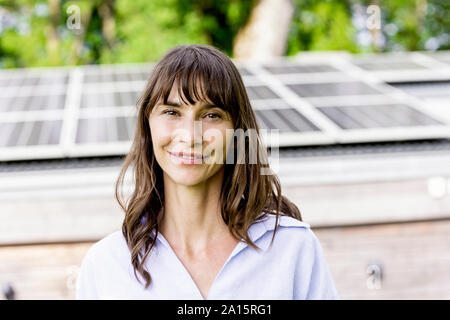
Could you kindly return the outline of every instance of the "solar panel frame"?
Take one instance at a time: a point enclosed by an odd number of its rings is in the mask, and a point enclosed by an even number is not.
[[[320,64],[316,63],[309,63],[300,65],[296,63],[292,63],[288,61],[283,62],[279,62],[275,64],[274,63],[270,64],[263,64],[262,67],[271,74],[276,76],[287,74],[303,74],[308,73],[306,74],[329,73],[333,73],[339,71],[329,64],[325,63]]]
[[[135,106],[142,92],[137,90],[130,91],[122,90],[118,91],[110,90],[112,91],[88,92],[83,92],[81,96],[80,109],[88,109],[101,108],[114,107]]]
[[[39,68],[12,70],[0,70],[0,79],[13,79],[4,90],[0,90],[0,96],[3,100],[11,98],[9,107],[3,107],[0,112],[1,126],[15,126],[15,139],[7,144],[13,144],[5,147],[4,142],[0,148],[0,161],[4,161],[62,157],[65,153],[60,144],[61,132],[64,113],[65,96],[69,72],[74,68],[61,67],[57,68]]]
[[[132,116],[136,114],[137,110],[136,106],[122,106],[120,107],[104,107],[84,109],[80,109],[78,113],[78,118],[92,118],[102,117],[125,116]]]
[[[348,105],[364,105],[377,103],[378,104],[385,104],[392,103],[392,97],[382,94],[378,94],[374,95],[370,95],[358,96],[353,95],[345,96],[318,97],[312,97],[305,99],[315,107],[321,107],[332,106],[337,104]]]
[[[328,73],[321,73],[299,74],[292,74],[274,75],[285,84],[308,84],[323,83],[332,82],[336,83],[341,82],[339,83],[346,82],[353,82],[358,80],[343,72],[332,72]]]
[[[409,52],[411,53],[395,54],[371,54],[368,59],[375,60],[380,56],[384,59],[393,59],[399,63],[406,61],[410,61],[410,62],[423,67],[422,69],[415,68],[394,70],[390,69],[382,70],[371,70],[370,73],[380,79],[386,82],[396,82],[409,81],[414,78],[418,81],[441,80],[450,79],[450,65],[442,62],[423,52]],[[360,69],[357,62],[360,58],[357,55],[351,59],[352,64]]]
[[[250,100],[254,101],[255,100],[267,100],[278,99],[280,98],[269,86],[265,85],[254,85],[252,86],[246,86],[247,94]]]
[[[4,90],[0,90],[0,97],[9,97],[37,95],[45,95],[62,94],[66,94],[67,89],[65,84],[53,84],[55,85],[50,85],[28,86],[12,86],[8,87]]]
[[[445,64],[450,65],[450,55],[449,51],[441,52],[443,51],[439,51],[435,52],[431,52],[423,53],[426,55],[433,59],[434,59]]]
[[[254,75],[245,67],[237,65],[238,70],[240,74],[243,77],[250,76]]]
[[[305,99],[317,97],[328,97],[351,96],[351,95],[356,96],[372,95],[383,94],[380,91],[365,83],[361,81],[355,81],[351,82],[335,82],[317,83],[287,84],[286,86],[297,94],[301,97]]]
[[[37,146],[33,146],[9,147],[4,148],[0,146],[0,161],[16,161],[25,160],[48,159],[58,159],[66,157],[67,155],[64,151],[59,145],[49,146],[43,146],[39,145]]]
[[[21,121],[44,121],[40,129],[33,124],[27,124],[21,136],[16,137],[21,143],[35,143],[39,140],[31,133],[49,130],[45,123],[49,121],[58,120],[62,121],[59,145],[18,146],[7,148],[0,148],[0,161],[4,160],[65,157],[92,156],[125,154],[131,145],[131,140],[124,141],[125,137],[131,139],[133,134],[128,126],[125,133],[124,124],[130,125],[128,119],[136,115],[136,105],[131,103],[133,91],[135,95],[144,89],[153,64],[127,64],[125,65],[110,65],[14,70],[0,70],[0,85],[6,90],[0,90],[0,101],[18,97],[17,111],[0,111],[1,123],[17,124]],[[351,106],[362,105],[361,112],[365,110],[364,106],[376,103],[403,103],[433,119],[437,119],[436,115],[420,105],[422,101],[384,83],[386,79],[400,80],[409,77],[408,79],[450,79],[447,63],[423,52],[396,56],[400,60],[406,56],[408,60],[423,65],[424,69],[406,70],[366,71],[353,64],[350,56],[340,55],[326,62],[332,68],[313,70],[313,66],[318,64],[318,60],[305,62],[286,59],[279,59],[269,64],[287,66],[301,66],[315,72],[284,74],[273,74],[264,69],[263,65],[252,62],[238,63],[246,87],[266,86],[277,94],[279,98],[256,99],[252,97],[251,104],[256,113],[272,112],[278,116],[280,112],[292,108],[319,129],[312,132],[288,131],[280,132],[280,146],[293,146],[376,141],[450,137],[449,124],[421,126],[388,128],[371,128],[343,130],[335,123],[331,121],[316,108],[327,108],[337,104]],[[287,85],[292,84],[350,83],[355,80],[360,81],[380,92],[366,96],[354,95],[311,97],[307,98],[297,96]],[[76,144],[78,120],[97,118],[111,118],[106,135],[114,141],[106,143]],[[97,107],[81,108],[82,94],[102,94],[103,96]],[[281,113],[279,127],[289,127],[290,116]],[[53,93],[66,94],[64,108],[58,110],[58,97]],[[102,105],[105,101],[114,102],[114,93],[120,101],[116,107]],[[373,118],[380,122],[385,115],[381,114]],[[33,104],[24,103],[32,96]]]
[[[440,82],[423,82],[395,83],[389,84],[392,86],[406,92],[411,95],[422,98],[445,97],[450,97],[450,80],[444,82],[438,81]]]
[[[444,122],[442,125],[437,125],[409,127],[383,128],[356,129],[352,130],[340,131],[336,137],[337,141],[341,143],[345,143],[381,141],[394,141],[422,139],[450,138],[450,126]],[[388,85],[372,73],[363,70],[357,66],[352,64],[348,61],[340,61],[337,66],[348,72],[353,76],[358,77],[382,91],[387,98],[391,99],[391,103],[399,103],[404,104],[423,113],[428,117],[432,119],[438,120],[435,115],[431,113],[426,109],[421,107],[422,102],[414,97],[406,94],[398,89]]]
[[[5,112],[0,112],[0,122],[16,122],[20,121],[47,120],[62,119],[64,115],[64,110],[33,110],[29,111]]]
[[[420,70],[427,69],[427,67],[423,65],[416,63],[412,61],[385,61],[370,60],[366,61],[355,61],[354,64],[363,69],[367,71],[384,71],[389,70],[387,71],[397,70],[395,71],[402,70]]]
[[[287,108],[268,109],[270,108],[255,110],[255,111],[259,118],[262,119],[265,124],[265,128],[270,129],[280,129],[280,133],[283,132],[302,132],[320,131],[320,129],[316,126],[308,119],[295,109],[291,107],[285,107]]]
[[[74,144],[71,148],[67,150],[66,155],[70,157],[82,157],[101,156],[124,155],[128,153],[131,147],[132,141],[120,141],[104,143],[94,143],[78,144]]]
[[[58,158],[62,157],[64,153],[59,144],[60,134],[62,123],[61,119],[45,121],[26,120],[22,121],[10,121],[9,136],[4,137],[0,146],[0,161],[20,160],[46,158]],[[57,122],[53,127],[48,123],[48,131],[48,143],[44,144],[42,131],[41,130],[38,139],[31,135],[32,132],[36,123],[41,122],[45,123],[50,121]],[[37,140],[39,144],[33,145],[29,145],[30,140]],[[4,123],[0,123],[3,128]]]
[[[323,107],[319,107],[318,110],[332,117],[334,122],[338,123],[339,126],[344,129],[350,129],[343,125],[339,125],[340,120],[344,120],[345,123],[351,123],[353,129],[362,129],[404,127],[406,129],[412,127],[419,127],[427,125],[442,125],[443,123],[434,119],[407,105],[403,104],[394,104],[378,104],[354,106],[340,105]],[[332,116],[332,114],[339,114],[341,119]]]
[[[253,110],[276,109],[284,109],[289,108],[289,104],[284,100],[280,98],[276,98],[278,99],[267,99],[251,100],[250,102]]]
[[[259,119],[262,119],[265,124],[267,129],[279,129],[280,133],[285,132],[294,132],[296,131],[291,124],[284,119],[280,114],[276,112],[276,109],[266,109],[264,110],[257,110],[257,115]],[[281,110],[283,109],[277,109],[279,110],[277,111]]]
[[[331,143],[334,130],[339,130],[339,128],[316,110],[304,100],[299,97],[285,86],[282,81],[257,64],[251,64],[246,67],[250,68],[253,73],[258,75],[259,79],[268,86],[281,97],[287,105],[293,108],[308,119],[308,120],[320,130],[313,132],[280,132],[280,146],[323,144]]]
[[[131,146],[131,140],[125,141],[104,142],[92,141],[89,143],[77,143],[77,135],[79,135],[79,121],[86,121],[98,119],[113,119],[112,122],[107,122],[111,125],[115,125],[115,121],[118,117],[127,116],[133,116],[136,111],[136,106],[105,107],[91,108],[81,108],[81,99],[82,93],[89,92],[108,92],[112,93],[117,92],[125,92],[130,88],[135,88],[136,83],[144,86],[145,84],[143,80],[127,82],[121,81],[102,83],[98,83],[92,82],[87,84],[83,81],[85,69],[81,67],[79,72],[82,74],[77,82],[76,95],[78,99],[74,99],[72,117],[75,121],[72,125],[71,132],[71,136],[68,140],[65,150],[67,156],[72,157],[98,156],[103,155],[109,155],[126,154]],[[118,133],[112,131],[111,127],[105,134],[108,140],[117,138]],[[126,65],[123,72],[127,72],[129,69]],[[92,72],[92,66],[86,69]],[[109,65],[106,70],[112,69]],[[134,67],[140,68],[138,65]]]
[[[411,52],[410,54],[411,60],[412,60],[417,63],[425,66],[430,69],[435,70],[447,70],[447,72],[450,68],[450,63],[447,63],[435,58],[431,55],[424,54],[423,52]]]
[[[385,139],[389,136],[389,140],[401,140],[409,135],[411,139],[418,138],[423,138],[427,136],[431,138],[439,136],[443,137],[448,136],[448,128],[444,125],[439,125],[435,126],[429,127],[424,131],[423,127],[407,128],[402,127],[401,130],[406,130],[400,134],[397,129],[384,129],[386,130],[385,134],[378,129],[360,129],[343,132],[339,130],[332,130],[331,133],[334,137],[336,142],[363,142],[367,138],[371,141],[376,141],[380,138]],[[368,96],[367,105],[372,99],[391,102],[400,100],[404,98],[391,88],[383,83],[375,77],[370,76],[363,70],[354,67],[352,71],[348,73],[354,78],[358,78],[374,88],[380,91],[380,94]],[[342,96],[340,97],[320,97],[322,105],[326,98],[329,105],[339,99],[346,100],[353,99],[359,96]],[[343,72],[348,72],[347,68],[341,64],[339,69]],[[421,109],[417,104],[413,107]],[[429,116],[431,115],[427,112],[423,112]],[[332,62],[336,64],[336,60]]]
[[[427,81],[444,80],[448,80],[450,77],[450,73],[444,70],[435,70],[427,69],[429,70],[419,71],[407,70],[395,72],[391,71],[387,71],[373,72],[372,74],[378,76],[376,77],[380,79],[387,83],[411,81],[411,79],[415,79],[418,81]]]

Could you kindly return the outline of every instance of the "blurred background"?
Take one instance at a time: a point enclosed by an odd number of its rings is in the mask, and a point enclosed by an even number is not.
[[[124,156],[128,152],[135,127],[136,104],[155,62],[171,47],[181,44],[198,43],[214,45],[229,55],[239,68],[261,128],[279,130],[279,141],[265,139],[272,166],[280,178],[284,194],[300,208],[304,221],[309,223],[321,242],[339,293],[342,299],[450,299],[450,3],[443,0],[338,1],[300,0],[135,0],[46,1],[30,0],[0,1],[0,299],[73,299],[79,266],[88,248],[106,235],[121,228],[123,214],[114,198],[114,187]],[[129,178],[125,186],[133,187]]]

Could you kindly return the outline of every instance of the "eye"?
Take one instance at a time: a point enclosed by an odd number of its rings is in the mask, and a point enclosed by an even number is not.
[[[209,113],[205,116],[208,117],[210,119],[220,119],[223,117],[220,114],[216,113]]]
[[[177,111],[173,109],[167,109],[163,111],[163,114],[168,114],[169,116],[176,115],[177,113]]]

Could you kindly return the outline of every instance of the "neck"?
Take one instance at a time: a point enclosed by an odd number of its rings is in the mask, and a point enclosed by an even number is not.
[[[203,251],[212,245],[219,242],[229,235],[228,228],[221,217],[220,198],[221,184],[224,173],[215,175],[215,176],[200,184],[193,186],[186,186],[174,183],[170,178],[164,177],[164,183],[165,201],[163,218],[161,222],[161,232],[163,235],[174,248],[189,253],[195,254],[195,252]]]

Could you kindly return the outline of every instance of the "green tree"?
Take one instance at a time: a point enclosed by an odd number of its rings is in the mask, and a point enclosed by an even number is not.
[[[7,0],[0,0],[1,9],[13,23],[0,30],[0,67],[21,67],[103,63],[139,62],[156,60],[170,48],[178,44],[193,43],[213,44],[231,55],[234,34],[245,24],[251,10],[254,0],[233,0],[229,1],[209,0],[133,0],[79,0],[75,1],[59,0],[21,0],[17,1]],[[69,30],[65,22],[74,14],[67,10],[74,4],[80,8],[81,30]]]
[[[450,48],[450,2],[446,0],[418,0],[414,1],[402,0],[396,0],[392,1],[382,1],[381,6],[384,25],[390,25],[392,30],[387,29],[383,30],[387,41],[385,51],[390,51],[394,49],[413,50],[418,50],[437,49],[444,50]],[[436,41],[436,47],[429,47],[430,39]]]
[[[288,54],[294,54],[300,51],[309,50],[347,50],[351,52],[374,51],[379,50],[383,51],[404,50],[426,50],[435,49],[444,50],[450,48],[450,2],[446,0],[341,0],[330,1],[308,0],[294,0],[296,10],[288,40]],[[352,22],[352,18],[355,14],[354,6],[359,5],[365,9],[370,5],[377,5],[381,12],[381,27],[380,32],[384,40],[384,44],[380,46],[374,45],[367,46],[358,42],[357,34],[360,32]]]
[[[155,61],[170,48],[178,44],[195,43],[211,44],[232,55],[233,39],[241,28],[246,24],[252,10],[258,0],[102,0],[0,0],[0,68],[89,64]],[[379,50],[383,51],[404,50],[450,49],[450,3],[446,0],[292,0],[296,8],[287,42],[287,54],[292,55],[300,51],[315,50],[344,50],[355,52]],[[355,4],[366,8],[371,4],[377,4],[381,10],[381,33],[385,40],[382,46],[367,46],[357,41],[361,31],[354,24]],[[66,22],[74,16],[70,9],[74,4],[80,9],[81,29],[69,29]]]
[[[288,55],[295,54],[300,51],[315,50],[347,50],[351,52],[358,52],[358,46],[355,41],[355,30],[351,20],[351,10],[349,1],[340,0],[336,1],[310,0],[294,0],[295,8],[295,12],[291,24],[291,29],[288,37],[287,50]]]

